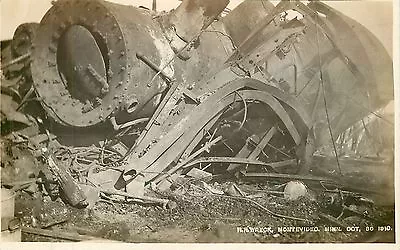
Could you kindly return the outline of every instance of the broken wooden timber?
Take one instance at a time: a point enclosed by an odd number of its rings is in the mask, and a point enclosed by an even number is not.
[[[245,144],[236,156],[237,157],[247,158],[252,159],[256,159],[261,152],[265,146],[272,138],[276,131],[275,127],[273,127],[265,133],[262,139],[258,138],[252,138],[257,144],[254,150],[249,150],[250,142],[252,139],[251,137],[249,137]],[[227,167],[227,171],[233,171],[241,166],[240,164],[230,164],[228,168]]]
[[[73,178],[65,168],[62,164],[57,165],[52,156],[48,155],[46,158],[48,166],[52,173],[56,176],[57,180],[65,199],[66,199],[67,203],[74,207],[83,208],[87,206],[86,197],[83,191]]]
[[[118,242],[116,241],[84,235],[81,235],[68,232],[56,231],[49,230],[43,229],[26,227],[22,226],[21,229],[22,232],[25,233],[43,236],[54,238],[67,240],[75,242],[85,241],[112,242]]]
[[[160,205],[164,208],[172,208],[176,207],[176,203],[167,199],[158,198],[146,196],[141,196],[141,197],[130,194],[126,192],[115,190],[101,190],[102,193],[110,195],[116,195],[126,197],[132,199],[132,201],[140,203],[153,203],[159,205]]]

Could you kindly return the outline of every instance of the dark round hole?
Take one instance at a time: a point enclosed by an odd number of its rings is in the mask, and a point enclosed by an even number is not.
[[[89,30],[83,26],[79,25],[73,25],[62,35],[58,43],[57,56],[57,64],[61,79],[73,98],[77,99],[84,103],[86,101],[102,95],[101,89],[103,88],[101,79],[107,80],[107,71],[104,56],[95,38]]]

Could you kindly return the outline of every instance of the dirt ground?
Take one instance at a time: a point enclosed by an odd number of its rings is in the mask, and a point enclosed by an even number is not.
[[[33,181],[16,192],[15,203],[15,216],[20,220],[22,228],[22,241],[38,242],[51,242],[70,241],[61,236],[66,233],[97,240],[110,240],[124,242],[211,242],[255,242],[278,243],[317,242],[343,243],[348,242],[394,242],[394,213],[394,186],[393,161],[390,156],[383,159],[341,158],[341,174],[339,176],[335,158],[315,155],[309,177],[317,177],[317,180],[303,180],[300,184],[300,189],[305,187],[306,193],[297,199],[291,200],[285,197],[285,186],[294,179],[255,179],[229,176],[225,173],[205,182],[186,179],[169,192],[159,193],[149,191],[148,195],[173,201],[174,206],[167,208],[152,204],[145,205],[135,203],[120,197],[103,195],[100,200],[97,193],[89,192],[90,206],[84,209],[74,208],[68,205],[58,196],[49,196],[43,184],[37,181],[40,172],[48,172],[47,167],[41,159],[41,154],[32,143],[33,137],[29,134],[38,134],[37,128],[32,126],[17,133],[11,133],[1,139],[1,177],[2,187],[11,188],[16,186],[5,184]],[[62,237],[47,237],[23,228],[32,230],[42,229]],[[329,178],[336,181],[335,185],[318,181],[318,178]],[[374,230],[367,233],[367,227]]]
[[[91,208],[77,209],[65,204],[60,198],[54,200],[40,192],[33,193],[28,190],[16,192],[15,216],[20,219],[22,227],[46,229],[55,232],[64,232],[122,242],[184,242],[188,243],[199,242],[248,242],[283,243],[308,242],[394,242],[394,205],[390,202],[373,204],[373,200],[382,200],[382,192],[363,196],[342,194],[342,203],[355,210],[359,211],[362,216],[344,211],[338,211],[337,193],[327,192],[311,182],[304,182],[308,194],[295,200],[289,200],[281,194],[286,183],[270,181],[254,181],[214,179],[205,184],[199,181],[193,181],[179,187],[174,192],[152,193],[155,196],[175,201],[176,207],[168,208],[152,205],[136,204],[123,199],[116,202],[106,198],[97,201]],[[326,232],[325,227],[338,227],[334,222],[325,220],[321,214],[327,214],[337,218],[344,225],[361,227],[359,232],[348,232],[344,227],[342,232]],[[53,242],[68,241],[68,240],[22,232],[22,241],[38,241]],[[233,182],[246,197],[229,194],[227,187],[232,187]],[[379,226],[391,226],[389,232],[378,232]],[[216,194],[210,191],[210,187],[216,190],[225,190],[225,194]],[[366,226],[375,228],[374,232],[366,232]],[[380,171],[391,166],[379,166]],[[371,180],[357,178],[361,181],[366,181],[371,184]],[[325,166],[322,170],[329,171],[329,167]],[[324,172],[315,168],[314,172]],[[281,218],[289,215],[292,218]],[[310,229],[314,232],[303,232]],[[352,173],[347,173],[349,179]]]

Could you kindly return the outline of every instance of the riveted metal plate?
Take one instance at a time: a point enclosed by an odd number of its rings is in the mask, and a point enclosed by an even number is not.
[[[42,99],[43,106],[54,119],[62,124],[80,127],[90,126],[98,123],[105,119],[119,104],[118,100],[113,98],[119,87],[118,82],[129,82],[130,77],[124,72],[120,72],[120,67],[127,67],[127,56],[121,56],[121,52],[127,53],[124,41],[117,38],[124,36],[113,14],[105,7],[101,1],[85,1],[69,0],[67,1],[58,1],[42,19],[40,28],[34,42],[32,73],[36,92]],[[68,90],[68,85],[61,75],[59,61],[67,60],[65,58],[57,59],[60,54],[60,43],[63,36],[70,28],[79,26],[91,33],[86,36],[86,44],[92,44],[88,48],[93,48],[93,41],[87,41],[87,37],[93,37],[103,57],[105,71],[101,70],[101,66],[94,67],[100,76],[106,76],[110,91],[101,97],[101,104],[94,100],[88,100],[93,104],[91,109],[87,110],[87,102],[74,98]],[[78,67],[88,67],[87,59],[82,59],[83,63],[75,62],[76,70],[85,70]],[[92,75],[88,74],[86,80],[82,75],[79,79],[90,81]],[[97,65],[98,59],[93,58],[92,66]],[[104,72],[118,72],[118,74],[108,75]],[[77,54],[77,51],[71,51],[70,55]],[[112,53],[116,50],[120,53]],[[100,94],[95,93],[96,98]],[[109,105],[112,109],[106,109]]]

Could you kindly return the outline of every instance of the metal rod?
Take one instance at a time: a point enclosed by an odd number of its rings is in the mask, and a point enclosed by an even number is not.
[[[323,74],[322,69],[322,60],[320,52],[319,41],[318,36],[319,38],[318,29],[317,27],[316,32],[316,41],[319,59],[319,76],[320,82],[322,89],[323,98],[325,111],[328,125],[329,132],[333,147],[337,164],[338,170],[340,175],[343,175],[341,170],[341,166],[339,161],[338,154],[335,141],[333,134],[330,118],[327,105],[327,100],[325,91],[325,87]]]
[[[123,124],[118,124],[116,121],[115,117],[111,117],[110,120],[110,121],[112,125],[114,130],[118,130],[133,126],[141,123],[146,122],[150,120],[150,118],[141,118],[134,120],[128,122]]]
[[[29,52],[12,60],[2,65],[1,64],[1,69],[4,69],[14,64],[18,63],[23,60],[31,56],[31,53]]]
[[[19,111],[21,108],[26,102],[30,96],[34,93],[34,89],[33,84],[25,95],[16,109],[16,111]]]
[[[163,70],[164,69],[159,68],[156,64],[151,61],[142,54],[139,52],[137,52],[136,55],[136,57],[142,61],[152,69],[157,72],[160,72],[161,75],[170,82],[174,81],[173,80],[173,79],[166,74]]]
[[[247,173],[243,176],[246,178],[257,178],[276,179],[291,179],[307,181],[333,181],[327,178],[321,177],[309,176],[295,175],[289,174],[269,173]]]
[[[203,157],[190,162],[183,167],[186,168],[190,167],[199,163],[234,163],[243,164],[258,165],[268,167],[271,172],[277,172],[271,167],[275,164],[271,163],[268,163],[256,160],[248,159],[248,158],[228,157]]]
[[[174,173],[181,168],[186,167],[185,165],[203,152],[207,150],[212,146],[214,145],[222,139],[222,136],[218,136],[218,137],[211,141],[212,142],[207,142],[203,147],[191,155],[185,160],[182,162],[178,164],[170,170],[164,175],[157,177],[154,181],[155,183],[160,181],[164,179]]]

